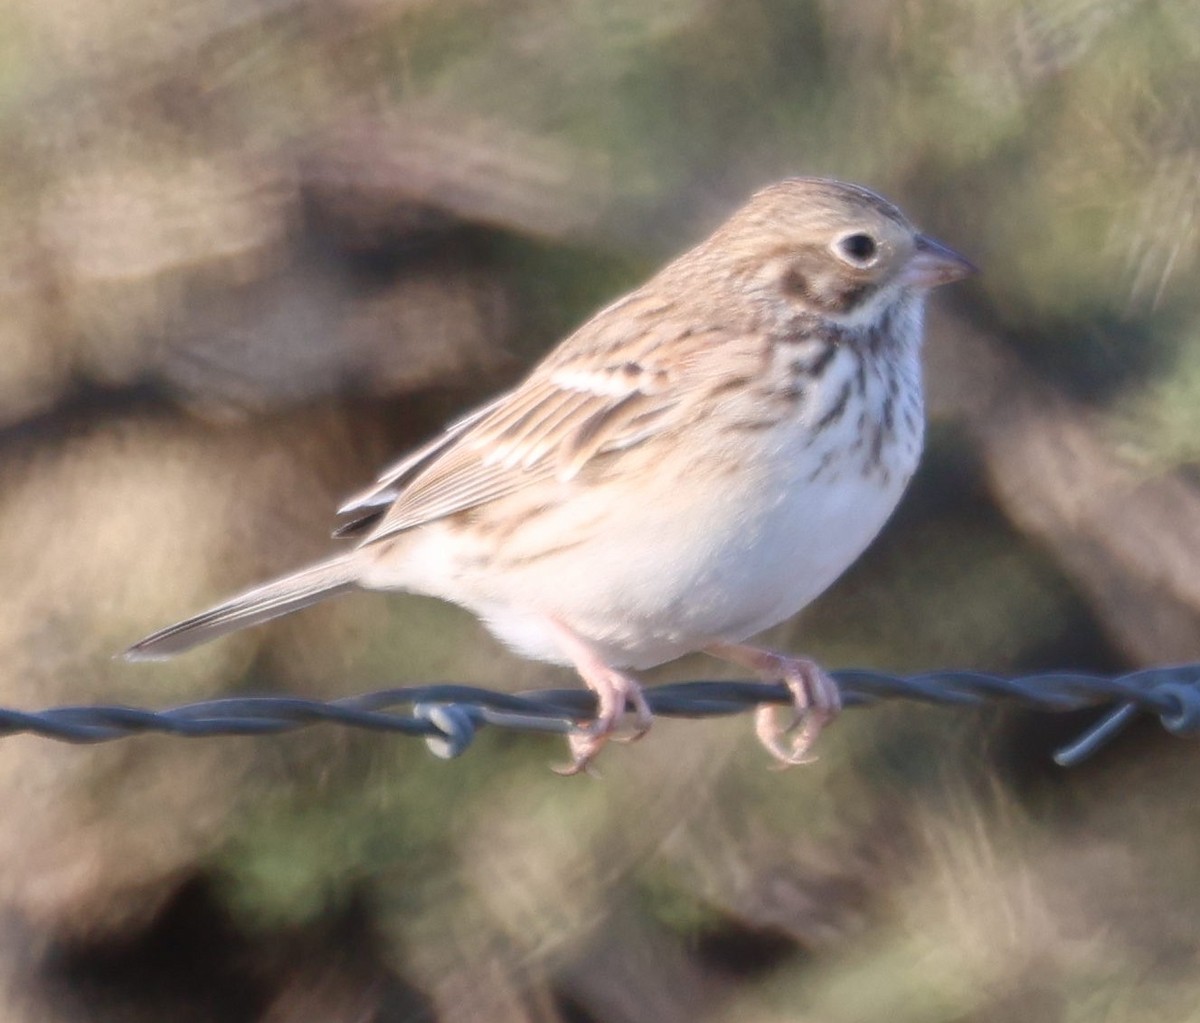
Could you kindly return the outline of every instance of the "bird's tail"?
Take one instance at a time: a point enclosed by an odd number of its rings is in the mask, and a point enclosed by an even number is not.
[[[326,598],[355,588],[357,575],[353,554],[347,554],[309,567],[249,590],[197,615],[151,634],[130,647],[123,655],[128,660],[149,660],[164,659],[229,633],[267,621],[315,603]]]

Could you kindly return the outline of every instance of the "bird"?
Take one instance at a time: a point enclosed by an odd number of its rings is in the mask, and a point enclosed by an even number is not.
[[[762,188],[710,235],[631,292],[600,310],[552,349],[519,384],[455,422],[391,466],[339,508],[341,551],[147,636],[125,651],[130,660],[159,659],[353,590],[402,591],[440,598],[469,609],[509,648],[530,659],[572,667],[595,695],[595,714],[577,722],[563,774],[586,771],[631,709],[634,738],[648,731],[653,718],[636,673],[703,651],[788,688],[792,707],[759,706],[754,719],[759,740],[781,765],[806,763],[818,734],[841,708],[838,685],[813,659],[752,645],[751,638],[797,613],[830,586],[861,554],[891,516],[919,462],[924,433],[921,345],[927,292],[977,272],[969,260],[915,228],[893,203],[865,187],[829,178],[795,176]]]

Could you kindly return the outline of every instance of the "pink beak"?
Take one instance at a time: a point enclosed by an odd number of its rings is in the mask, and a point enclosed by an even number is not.
[[[965,278],[979,272],[973,264],[943,244],[925,235],[917,235],[914,253],[899,275],[901,283],[906,286],[923,290],[930,289]]]

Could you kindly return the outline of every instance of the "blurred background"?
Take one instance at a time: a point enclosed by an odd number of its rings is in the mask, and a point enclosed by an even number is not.
[[[831,593],[769,640],[836,666],[1114,669],[1200,659],[1200,5],[1194,0],[911,0],[886,5],[784,0],[11,0],[0,7],[0,704],[28,708],[100,701],[155,707],[243,691],[334,697],[407,682],[453,680],[506,689],[572,684],[568,674],[512,659],[465,613],[425,600],[355,595],[159,665],[126,665],[113,652],[239,587],[328,550],[333,508],[388,460],[521,372],[576,323],[703,235],[759,185],[795,173],[860,180],[894,198],[924,228],[981,264],[983,277],[935,296],[927,355],[933,433],[921,472],[887,532]],[[1090,718],[895,706],[847,714],[822,739],[815,766],[775,772],[748,722],[660,723],[643,743],[605,752],[601,780],[557,778],[562,740],[487,733],[458,761],[434,761],[419,742],[322,728],[271,739],[137,739],[84,750],[24,736],[0,744],[0,1017],[7,1021],[479,1021],[483,1022],[1193,1020],[1200,1000],[1200,767],[1196,748],[1147,725],[1070,773],[1051,766],[1048,753]],[[655,680],[716,677],[720,667],[699,658],[662,669]]]

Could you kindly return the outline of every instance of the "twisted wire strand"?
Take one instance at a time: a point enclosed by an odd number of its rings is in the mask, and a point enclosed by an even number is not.
[[[582,689],[559,689],[510,694],[455,683],[390,689],[328,701],[286,696],[250,696],[219,698],[157,711],[118,705],[63,706],[34,712],[0,707],[0,738],[25,733],[75,744],[99,743],[141,734],[159,733],[186,738],[271,735],[323,723],[423,737],[433,754],[447,759],[462,754],[483,725],[533,732],[571,733],[596,712],[594,694]],[[1183,736],[1200,732],[1200,663],[1144,669],[1117,676],[1059,671],[1010,678],[984,672],[945,670],[908,676],[858,669],[834,671],[846,707],[869,706],[882,700],[903,699],[957,706],[978,706],[991,700],[1055,713],[1107,705],[1112,709],[1054,757],[1063,767],[1079,763],[1109,741],[1139,713],[1154,714],[1171,734]],[[666,717],[703,718],[741,713],[764,703],[791,704],[792,696],[782,684],[734,681],[690,681],[646,688],[645,698],[654,714]]]

